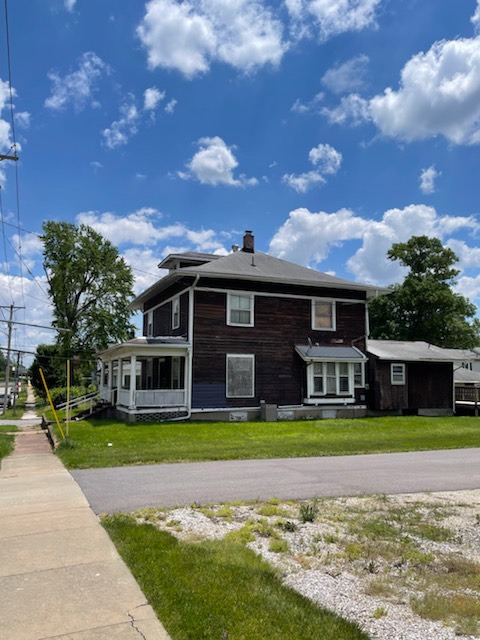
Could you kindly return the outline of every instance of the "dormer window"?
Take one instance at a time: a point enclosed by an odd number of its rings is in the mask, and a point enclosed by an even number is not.
[[[322,299],[315,299],[312,303],[312,327],[314,330],[327,331],[334,331],[336,328],[336,309],[334,300]]]
[[[254,296],[251,294],[239,294],[229,293],[227,296],[227,324],[234,326],[254,326]]]

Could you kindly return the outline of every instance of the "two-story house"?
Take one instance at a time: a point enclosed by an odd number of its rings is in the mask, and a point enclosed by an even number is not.
[[[171,254],[158,265],[169,273],[136,298],[131,307],[143,313],[143,336],[111,347],[101,354],[101,395],[115,405],[118,414],[129,420],[167,419],[192,417],[207,419],[253,419],[268,410],[270,419],[306,416],[339,415],[339,410],[361,412],[366,406],[365,352],[368,329],[367,299],[380,293],[378,288],[344,280],[255,251],[252,232],[246,231],[242,247],[225,256],[194,253]]]

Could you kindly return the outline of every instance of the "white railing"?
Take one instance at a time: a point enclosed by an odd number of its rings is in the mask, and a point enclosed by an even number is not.
[[[127,406],[127,408],[130,404],[130,392],[129,390],[119,389],[118,391],[117,400],[117,404]]]
[[[183,406],[185,402],[185,394],[184,390],[138,390],[136,393],[136,407],[154,407],[177,406]]]
[[[105,387],[106,388],[101,388],[99,391],[99,396],[102,401],[110,403],[113,403],[113,390],[109,389]]]
[[[81,404],[89,402],[91,406],[93,401],[97,399],[99,394],[96,392],[92,392],[94,393],[89,394],[79,397],[71,399],[69,403],[66,402],[56,405],[56,409],[61,410],[66,408],[68,403],[70,408],[74,408]]]

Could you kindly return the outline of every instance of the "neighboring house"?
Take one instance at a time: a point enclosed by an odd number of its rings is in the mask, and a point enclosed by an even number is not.
[[[169,273],[136,298],[131,307],[143,313],[143,336],[111,347],[99,355],[102,365],[101,396],[114,403],[118,413],[129,420],[185,418],[193,414],[195,418],[238,420],[260,417],[332,416],[353,409],[358,412],[366,409],[366,336],[368,332],[366,300],[386,291],[372,286],[351,282],[255,251],[252,233],[247,230],[242,247],[225,256],[196,253],[173,254],[158,265]]]
[[[369,357],[370,407],[373,411],[386,412],[395,412],[403,414],[434,415],[453,414],[455,407],[454,371],[461,367],[467,353],[461,350],[444,349],[422,341],[409,342],[405,341],[375,340],[369,339],[366,344]]]

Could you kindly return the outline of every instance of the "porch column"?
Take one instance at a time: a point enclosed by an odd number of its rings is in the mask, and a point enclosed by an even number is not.
[[[108,363],[108,379],[107,383],[108,395],[108,401],[112,403],[113,403],[113,389],[112,391],[113,385],[113,362],[111,359]]]
[[[136,389],[136,370],[137,358],[135,354],[130,357],[130,390],[129,409],[133,411],[136,407],[135,397]]]
[[[103,360],[100,360],[100,371],[99,388],[100,394],[102,397],[102,394],[104,387],[105,364]]]
[[[118,362],[118,385],[117,383],[118,392],[116,393],[120,394],[120,392],[123,387],[123,360],[121,357]]]

